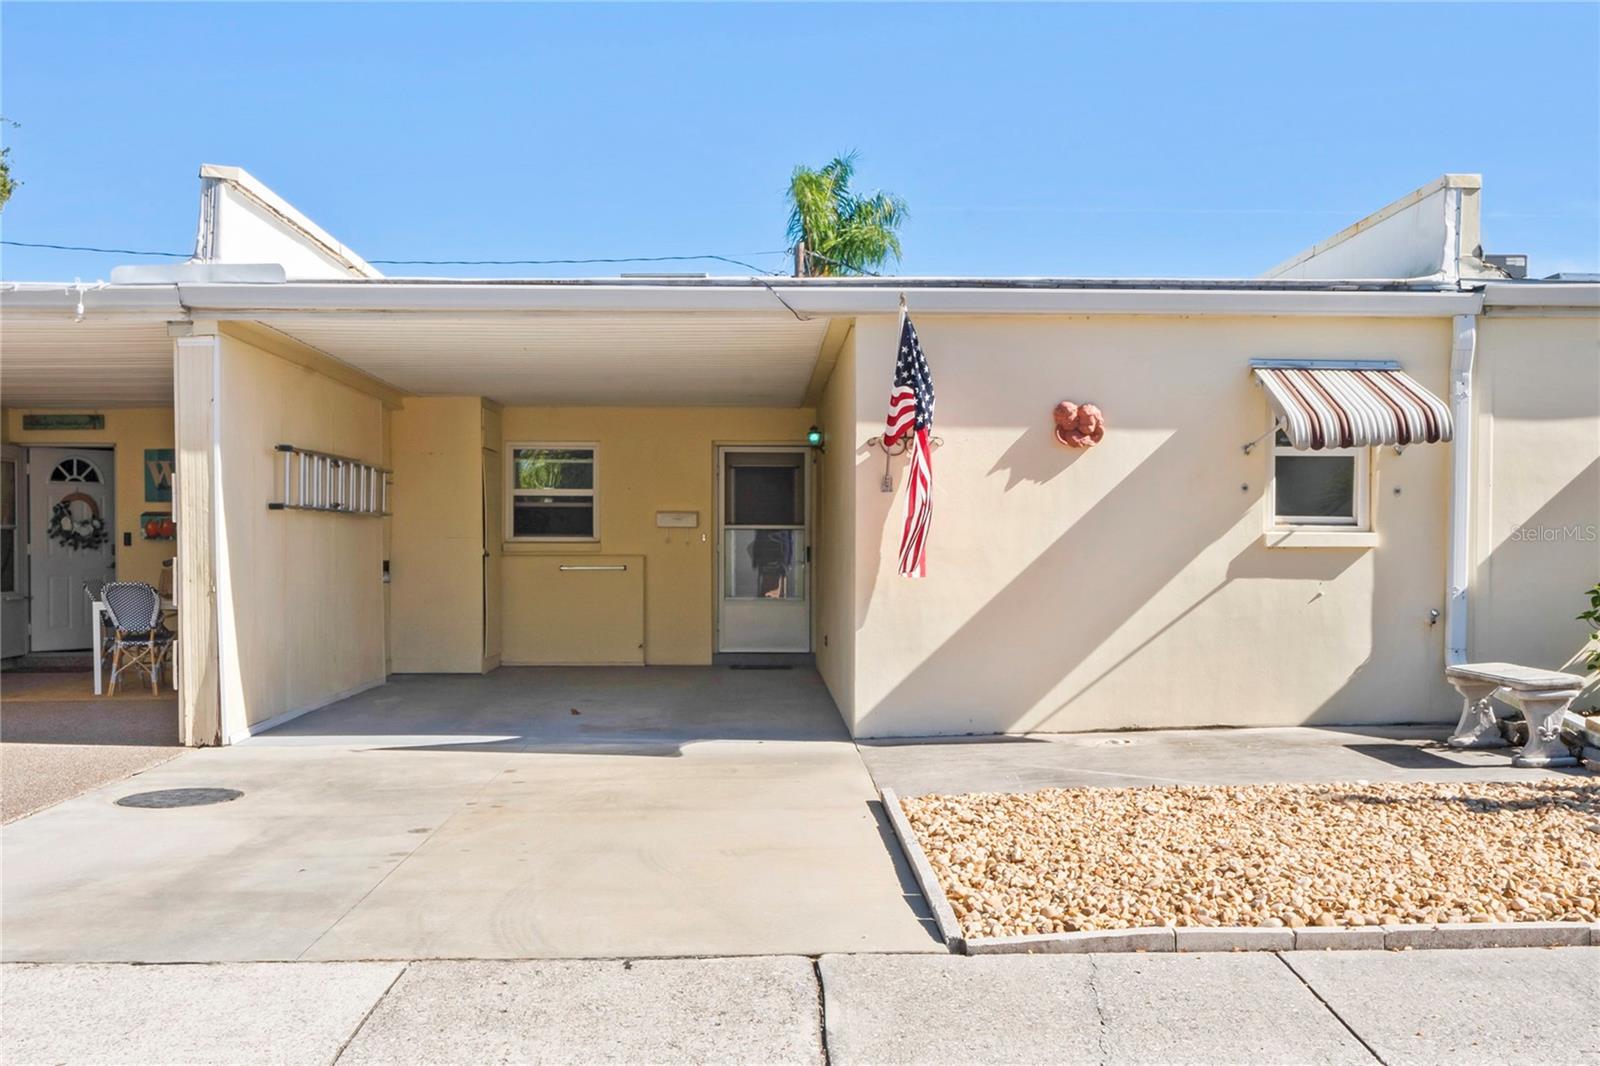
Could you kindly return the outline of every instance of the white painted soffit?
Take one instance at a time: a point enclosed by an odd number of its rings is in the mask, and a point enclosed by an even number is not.
[[[410,394],[479,395],[507,404],[557,405],[800,406],[804,400],[830,320],[820,317],[802,323],[787,315],[584,314],[443,316],[439,315],[322,315],[276,316],[270,327]]]
[[[0,407],[170,407],[173,402],[173,346],[164,321],[90,318],[78,323],[68,316],[22,317],[7,315],[0,324]]]

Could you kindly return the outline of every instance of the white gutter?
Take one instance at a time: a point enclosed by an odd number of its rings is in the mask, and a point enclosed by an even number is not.
[[[1484,300],[1482,292],[1281,288],[1205,288],[1068,287],[992,284],[904,284],[842,285],[788,284],[781,280],[728,279],[720,283],[651,285],[594,283],[346,282],[110,284],[82,294],[86,312],[150,316],[270,321],[280,316],[331,312],[460,314],[546,312],[603,313],[654,312],[717,313],[729,312],[816,315],[896,314],[903,291],[914,314],[1100,314],[1430,317],[1480,313]],[[7,312],[75,312],[80,294],[73,286],[50,283],[0,284],[0,307]]]
[[[82,299],[86,314],[111,314],[164,321],[187,317],[175,285],[149,286],[123,286],[102,284],[95,288],[83,287]],[[70,283],[0,283],[0,309],[9,315],[32,312],[56,313],[64,310],[73,314],[80,297],[78,288]]]
[[[1450,373],[1450,399],[1454,429],[1451,447],[1451,481],[1447,562],[1447,597],[1445,605],[1446,666],[1467,662],[1470,576],[1469,534],[1472,506],[1472,446],[1473,442],[1472,379],[1477,343],[1477,318],[1470,314],[1455,315]]]
[[[893,288],[861,289],[751,286],[747,287],[517,286],[408,285],[336,286],[291,283],[279,286],[181,285],[182,301],[197,313],[215,314],[318,310],[456,313],[550,311],[605,312],[785,312],[784,303],[803,315],[898,314],[901,291]],[[1343,315],[1416,317],[1478,312],[1482,298],[1476,293],[1426,292],[1382,292],[949,288],[917,288],[904,290],[913,314],[1020,314]]]

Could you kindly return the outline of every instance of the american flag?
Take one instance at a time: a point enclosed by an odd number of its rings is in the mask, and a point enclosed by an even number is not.
[[[930,440],[935,400],[935,394],[930,369],[909,316],[903,316],[896,367],[889,402],[884,444],[890,446],[911,434],[908,446],[910,457],[907,478],[907,509],[899,556],[899,574],[910,577],[925,577],[927,545],[931,520],[932,457]]]

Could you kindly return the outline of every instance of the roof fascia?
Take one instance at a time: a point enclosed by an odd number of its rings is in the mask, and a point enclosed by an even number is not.
[[[444,313],[611,312],[789,313],[785,303],[801,316],[897,313],[902,291],[892,287],[684,286],[531,285],[288,283],[280,285],[179,284],[182,303],[194,311],[216,317],[251,317],[310,312]],[[1452,291],[1340,291],[1296,289],[1200,290],[922,287],[904,290],[915,314],[1064,314],[1307,315],[1421,317],[1477,313],[1484,302],[1480,293]]]

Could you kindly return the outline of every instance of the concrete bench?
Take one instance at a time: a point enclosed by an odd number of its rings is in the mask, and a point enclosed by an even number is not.
[[[1466,663],[1447,667],[1446,678],[1464,698],[1463,713],[1455,731],[1446,743],[1453,748],[1486,748],[1507,746],[1490,700],[1497,690],[1506,689],[1512,702],[1521,708],[1528,727],[1527,741],[1513,759],[1513,765],[1528,767],[1576,766],[1578,761],[1560,737],[1565,712],[1586,685],[1582,676],[1503,663]]]

